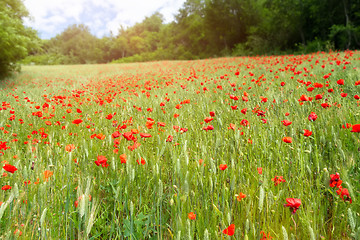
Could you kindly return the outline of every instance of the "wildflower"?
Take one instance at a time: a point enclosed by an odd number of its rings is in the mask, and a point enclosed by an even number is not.
[[[288,126],[292,124],[292,122],[287,120],[282,120],[284,121],[280,121],[282,122],[284,126]]]
[[[208,127],[203,127],[203,130],[208,131],[208,130],[212,130],[215,128],[211,125],[206,126]]]
[[[283,137],[282,140],[283,142],[288,143],[292,143],[292,138],[290,137]]]
[[[208,113],[211,115],[209,116],[214,117],[215,116],[215,112],[212,111]]]
[[[126,154],[122,154],[118,157],[120,157],[121,163],[121,164],[125,164],[127,160]]]
[[[351,132],[360,132],[360,124],[354,124],[356,125],[352,125],[352,129]]]
[[[344,80],[343,79],[339,79],[337,82],[338,85],[344,85]]]
[[[271,179],[274,183],[275,187],[276,186],[282,182],[286,182],[287,181],[283,179],[283,176],[275,176],[275,177]]]
[[[236,125],[232,123],[230,123],[228,129],[235,130],[235,127]]]
[[[310,131],[306,129],[304,129],[304,136],[307,137],[311,136],[312,135],[312,131]]]
[[[301,199],[292,198],[288,198],[286,199],[287,203],[288,204],[284,204],[285,207],[290,207],[290,210],[292,211],[292,215],[293,213],[294,215],[299,208],[301,204]]]
[[[315,99],[318,100],[322,99],[324,97],[320,94],[319,94],[315,96]]]
[[[259,175],[260,173],[260,176],[263,172],[263,171],[262,167],[258,167],[257,170]]]
[[[71,152],[75,149],[75,145],[73,144],[67,144],[69,145],[65,146],[65,151],[70,152]]]
[[[235,195],[238,201],[240,201],[246,197],[246,195],[244,193],[240,192],[240,193]]]
[[[172,142],[173,140],[173,136],[171,135],[170,134],[167,138],[166,142]]]
[[[219,166],[220,170],[224,170],[227,169],[228,166],[225,164],[220,164]]]
[[[81,119],[76,119],[71,122],[74,124],[79,124],[83,122],[83,120]]]
[[[140,133],[140,137],[143,138],[148,138],[152,137],[152,135],[147,133]]]
[[[328,107],[332,106],[327,103],[322,103],[321,106],[326,109],[326,108],[330,108]]]
[[[208,123],[212,121],[214,119],[210,117],[206,117],[204,120],[204,122]]]
[[[3,166],[3,169],[8,172],[13,173],[18,170],[16,167],[9,164],[5,164],[5,166]]]
[[[141,165],[145,165],[146,163],[146,162],[141,156],[140,162],[138,159],[137,162],[140,166]]]
[[[191,213],[188,213],[188,218],[191,220],[195,220],[196,218],[196,214],[192,213],[194,212],[189,212]]]
[[[263,231],[260,232],[260,233],[262,236],[260,240],[271,240],[272,238],[270,235],[270,233],[267,234]]]
[[[330,187],[335,187],[335,186],[339,188],[341,186],[342,182],[342,180],[340,180],[340,176],[339,173],[335,173],[337,174],[330,174],[330,181],[329,183]]]
[[[299,101],[311,101],[309,97],[304,94],[302,96],[301,94]]]
[[[343,188],[341,191],[340,196],[342,199],[342,200],[346,201],[350,201],[348,202],[352,203],[352,200],[350,196],[347,188]],[[345,199],[343,198],[346,197]]]
[[[135,142],[137,138],[134,136],[132,132],[125,132],[124,134],[123,132],[123,136],[126,140],[130,141],[134,141]]]
[[[49,178],[53,175],[53,171],[47,170],[46,169],[43,173],[44,177],[43,175],[44,182],[45,180],[48,181],[48,177]]]
[[[245,119],[244,119],[239,123],[244,126],[249,126],[249,121]]]
[[[309,121],[315,121],[316,120],[318,116],[313,112],[312,111],[308,117]]]
[[[233,224],[232,223],[229,227],[223,230],[223,233],[229,236],[230,236],[234,235],[235,229],[235,225]]]
[[[8,185],[6,185],[1,188],[1,189],[5,191],[8,190],[10,190],[12,187]]]
[[[96,165],[99,166],[101,165],[103,167],[108,167],[107,158],[105,156],[99,155],[98,157],[97,155],[97,160],[95,162]]]

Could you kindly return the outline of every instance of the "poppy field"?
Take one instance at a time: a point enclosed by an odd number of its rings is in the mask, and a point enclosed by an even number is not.
[[[3,239],[283,239],[360,239],[360,64],[360,51],[346,51],[297,55],[222,58],[190,61],[170,61],[124,64],[57,66],[24,66],[22,73],[1,83],[0,96],[0,159],[1,163],[0,182],[0,232]]]

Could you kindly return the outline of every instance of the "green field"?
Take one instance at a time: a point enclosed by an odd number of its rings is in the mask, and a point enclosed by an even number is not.
[[[360,239],[360,99],[360,51],[347,51],[301,55],[225,58],[191,61],[171,61],[125,64],[55,66],[25,66],[20,74],[1,83],[0,130],[1,189],[0,194],[0,232],[3,239],[283,239]]]

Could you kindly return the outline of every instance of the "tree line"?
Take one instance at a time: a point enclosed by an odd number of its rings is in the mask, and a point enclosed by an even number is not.
[[[32,43],[37,42],[37,47],[32,46],[27,38],[24,42],[15,41],[21,48],[19,55],[23,58],[25,51],[28,55],[21,63],[50,64],[74,64],[145,61],[170,59],[171,60],[196,59],[234,55],[251,55],[313,52],[317,51],[353,49],[360,48],[360,0],[187,0],[176,14],[173,22],[165,24],[162,14],[156,13],[147,17],[141,22],[127,28],[122,27],[119,22],[119,33],[99,38],[91,34],[89,27],[82,24],[70,26],[51,40],[41,40],[29,33],[22,37],[33,39]],[[9,15],[18,32],[23,32],[24,27],[20,26],[22,16],[27,15],[26,11],[22,8],[19,21]],[[9,3],[22,2],[19,0],[1,0]],[[1,22],[11,20],[1,18]],[[1,49],[3,42],[1,38],[0,43]],[[4,30],[0,29],[1,37]],[[14,12],[20,12],[16,8]]]

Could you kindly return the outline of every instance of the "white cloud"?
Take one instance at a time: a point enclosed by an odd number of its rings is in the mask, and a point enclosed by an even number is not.
[[[58,0],[54,1],[44,0],[25,0],[24,3],[34,21],[26,21],[27,25],[32,27],[37,30],[43,38],[50,38],[60,33],[69,25],[77,23],[78,24],[83,23],[89,26],[92,33],[100,37],[106,34],[110,34],[111,30],[115,35],[121,25],[127,27],[131,26],[138,22],[140,22],[146,17],[158,11],[164,16],[165,22],[172,21],[174,15],[186,0],[156,0],[152,1],[148,0],[95,0]]]

